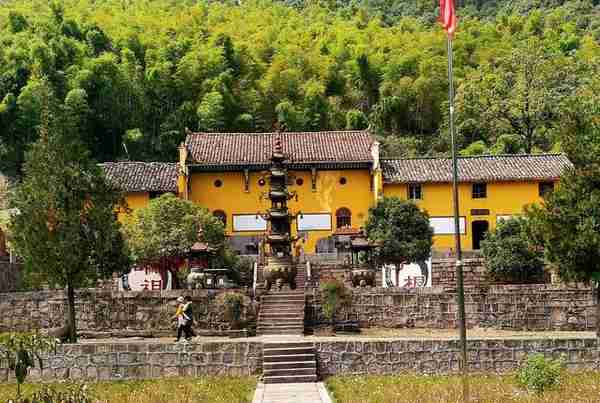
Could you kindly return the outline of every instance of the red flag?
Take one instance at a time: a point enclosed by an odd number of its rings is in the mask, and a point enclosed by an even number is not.
[[[455,10],[454,0],[440,0],[440,17],[439,19],[444,29],[450,36],[454,34],[457,24],[457,20]]]

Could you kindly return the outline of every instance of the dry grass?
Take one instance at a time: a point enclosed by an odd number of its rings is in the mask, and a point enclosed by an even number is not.
[[[257,382],[255,377],[242,377],[238,378],[222,377],[209,377],[205,378],[178,378],[155,380],[105,382],[90,384],[90,394],[94,399],[95,403],[226,403],[234,403],[251,402]],[[10,398],[14,398],[16,391],[16,385],[0,384],[0,402],[5,402]],[[40,389],[43,385],[35,384],[26,384],[24,388],[24,394],[29,395],[34,391]],[[60,388],[60,384],[55,386]]]
[[[339,334],[335,338],[388,338],[445,339],[453,339],[458,338],[458,331],[454,329],[429,329],[407,328],[398,329],[380,328],[364,328],[357,334]],[[595,338],[595,333],[586,331],[515,331],[479,328],[475,328],[467,330],[467,337],[481,339],[490,338],[497,338],[506,339],[517,338],[521,339],[532,338]]]
[[[462,382],[459,376],[435,377],[408,375],[393,376],[333,377],[327,380],[327,386],[337,403],[428,403],[432,402],[439,403],[463,402],[462,395]],[[514,376],[479,375],[470,377],[469,386],[469,402],[476,403],[503,403],[507,402],[548,403],[583,403],[600,402],[600,372],[583,372],[574,374],[566,374],[558,387],[539,396],[534,395],[518,387]]]

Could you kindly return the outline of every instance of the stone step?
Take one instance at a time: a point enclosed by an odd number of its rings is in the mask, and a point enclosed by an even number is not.
[[[316,362],[314,359],[311,361],[298,361],[276,362],[263,362],[263,370],[291,369],[298,368],[298,369],[311,368],[316,371]]]
[[[294,294],[267,294],[262,297],[263,300],[298,300],[302,301],[305,300],[305,294],[303,293],[296,293]]]
[[[279,348],[263,349],[263,356],[265,357],[270,356],[274,356],[306,354],[314,354],[314,347],[295,347],[293,348],[281,347]]]
[[[280,363],[287,362],[285,363],[303,361],[308,361],[315,360],[315,356],[314,352],[309,354],[285,355],[275,355],[263,356],[263,363],[276,363],[274,362]]]
[[[256,329],[257,331],[270,330],[276,330],[282,332],[288,331],[297,332],[304,332],[304,323],[288,323],[279,325],[275,323],[260,323]]]
[[[269,313],[269,314],[274,313],[280,313],[283,315],[304,315],[304,305],[280,305],[282,306],[271,304],[261,305],[260,312]]]
[[[294,321],[287,321],[285,322],[281,321],[277,322],[273,322],[261,321],[259,325],[260,329],[281,329],[282,327],[304,329],[304,321],[292,320]]]
[[[271,296],[261,298],[260,302],[264,304],[266,303],[285,304],[304,304],[305,299],[303,295],[301,296]]]
[[[259,321],[257,326],[259,327],[264,324],[265,325],[267,325],[267,327],[271,327],[279,325],[285,327],[290,326],[294,326],[303,327],[304,323],[304,319],[295,319],[297,320],[285,321],[287,322],[276,320],[263,320]]]
[[[259,316],[266,319],[268,318],[275,319],[279,318],[283,319],[288,318],[297,318],[304,319],[304,310],[299,310],[299,309],[295,311],[291,311],[283,312],[274,310],[266,311],[260,310]]]
[[[304,317],[299,315],[294,317],[265,317],[261,315],[259,318],[258,324],[275,324],[279,323],[281,324],[296,325],[300,325],[304,323]]]
[[[315,375],[316,368],[291,368],[289,369],[264,369],[263,372],[265,378],[270,377],[274,377],[296,375]]]
[[[294,375],[282,376],[264,377],[264,384],[283,383],[299,383],[316,382],[317,378],[316,374],[312,375]]]
[[[281,348],[286,347],[284,348],[306,347],[313,347],[314,349],[314,343],[310,342],[266,342],[264,343],[263,344],[263,349]]]
[[[293,336],[302,335],[304,334],[304,330],[303,328],[297,329],[278,329],[274,328],[268,329],[269,328],[265,329],[257,329],[257,335],[271,335],[286,336],[288,335]]]

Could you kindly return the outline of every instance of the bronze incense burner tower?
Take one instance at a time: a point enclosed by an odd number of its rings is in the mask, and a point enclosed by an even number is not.
[[[269,170],[269,190],[268,195],[271,205],[267,212],[261,216],[268,222],[268,227],[264,242],[268,245],[267,264],[263,270],[267,289],[271,289],[274,284],[277,291],[286,288],[295,289],[295,279],[296,271],[292,254],[292,245],[297,239],[291,235],[291,223],[296,217],[291,215],[288,209],[287,202],[296,196],[297,193],[288,191],[288,172],[285,162],[286,158],[282,150],[281,137],[277,136],[271,159],[271,166]]]

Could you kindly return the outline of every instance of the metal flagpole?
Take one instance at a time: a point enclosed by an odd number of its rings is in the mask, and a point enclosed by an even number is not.
[[[458,165],[454,121],[454,94],[453,71],[453,52],[452,35],[447,35],[448,53],[448,69],[449,91],[449,103],[450,107],[449,126],[451,137],[453,174],[453,201],[455,236],[456,260],[456,275],[458,316],[460,339],[460,367],[462,374],[466,377],[468,370],[466,336],[466,327],[463,274],[460,229],[459,202],[458,181]]]

